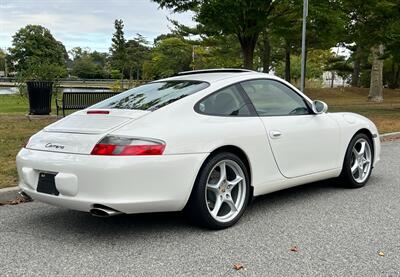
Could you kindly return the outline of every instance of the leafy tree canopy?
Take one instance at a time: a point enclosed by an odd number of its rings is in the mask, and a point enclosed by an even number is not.
[[[20,71],[25,70],[34,62],[39,63],[55,65],[65,67],[65,63],[68,57],[66,50],[63,44],[55,39],[52,35],[49,30],[39,25],[27,25],[26,27],[22,28],[13,36],[12,45],[9,49],[10,54],[10,58],[16,70]]]
[[[73,48],[72,51],[75,58],[74,59],[72,65],[72,75],[82,78],[96,79],[105,78],[109,75],[105,69],[107,55],[106,53],[102,53],[95,51],[90,53],[89,50],[83,50],[79,48]]]
[[[275,1],[273,0],[238,0],[234,1],[228,0],[212,0],[208,1],[202,0],[153,0],[163,7],[170,8],[177,12],[192,10],[195,14],[195,20],[204,26],[206,32],[225,35],[232,34],[236,36],[241,46],[243,54],[244,67],[249,68],[253,68],[253,55],[257,40],[260,33],[271,19],[271,15],[276,5],[290,0]]]
[[[115,32],[113,35],[112,40],[112,44],[110,48],[111,58],[111,63],[114,67],[119,69],[122,73],[123,72],[126,66],[126,60],[127,56],[126,47],[126,42],[123,29],[124,25],[122,20],[115,20],[114,27],[115,25]]]
[[[152,51],[150,60],[145,62],[143,66],[144,76],[145,79],[153,79],[171,76],[181,71],[189,70],[192,56],[192,46],[182,38],[170,37],[165,39],[158,41]]]

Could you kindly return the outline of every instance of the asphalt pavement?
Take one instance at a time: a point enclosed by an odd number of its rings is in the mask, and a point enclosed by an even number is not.
[[[400,276],[400,142],[389,142],[382,145],[382,161],[375,169],[367,186],[360,189],[345,189],[328,182],[309,184],[260,197],[254,201],[237,225],[223,231],[209,231],[193,226],[179,213],[167,213],[136,215],[124,215],[105,219],[92,217],[88,214],[63,209],[36,202],[0,207],[0,276],[295,276]],[[232,268],[238,262],[245,267],[239,271]]]

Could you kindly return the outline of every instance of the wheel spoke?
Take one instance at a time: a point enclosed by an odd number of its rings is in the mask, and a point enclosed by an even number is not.
[[[360,155],[358,151],[357,153],[357,151],[354,147],[352,151],[356,160]]]
[[[353,175],[357,170],[359,166],[357,161],[356,160],[354,164],[351,168],[351,171]]]
[[[225,180],[226,180],[226,163],[224,162],[219,165],[220,169],[220,178],[218,182],[219,184]]]
[[[211,214],[215,217],[217,216],[219,211],[221,207],[223,202],[220,196],[217,196],[216,199],[213,210],[212,209]]]
[[[211,191],[216,195],[218,195],[219,190],[218,185],[219,184],[211,184],[207,183],[207,189]]]
[[[239,183],[244,179],[241,176],[237,175],[235,179],[231,181],[228,181],[229,189],[230,190],[231,190]]]
[[[358,151],[359,155],[363,155],[365,152],[366,143],[367,142],[363,141],[361,143],[361,148],[359,152]]]
[[[236,212],[237,210],[237,208],[231,196],[229,194],[229,198],[226,198],[225,201],[228,205],[230,207],[231,211]]]
[[[359,166],[358,168],[358,172],[359,176],[358,179],[362,179],[363,177],[364,172],[363,167],[364,166]]]

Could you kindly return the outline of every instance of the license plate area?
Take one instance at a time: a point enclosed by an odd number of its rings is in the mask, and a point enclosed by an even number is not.
[[[37,192],[39,192],[54,195],[58,196],[59,194],[59,192],[56,187],[55,182],[55,177],[57,173],[40,172],[39,175],[38,181]]]

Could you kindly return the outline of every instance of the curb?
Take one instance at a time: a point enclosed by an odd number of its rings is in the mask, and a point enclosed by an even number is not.
[[[400,132],[390,132],[392,133],[387,133],[380,135],[380,138],[381,142],[385,142],[395,140],[399,140],[400,138]]]
[[[400,135],[400,132],[392,132],[390,133],[385,133],[380,135],[381,138],[389,137],[390,136],[395,136]]]
[[[0,190],[0,202],[2,202],[12,200],[17,198],[19,190],[20,190],[18,186],[14,186],[16,187],[9,187],[1,189]]]

